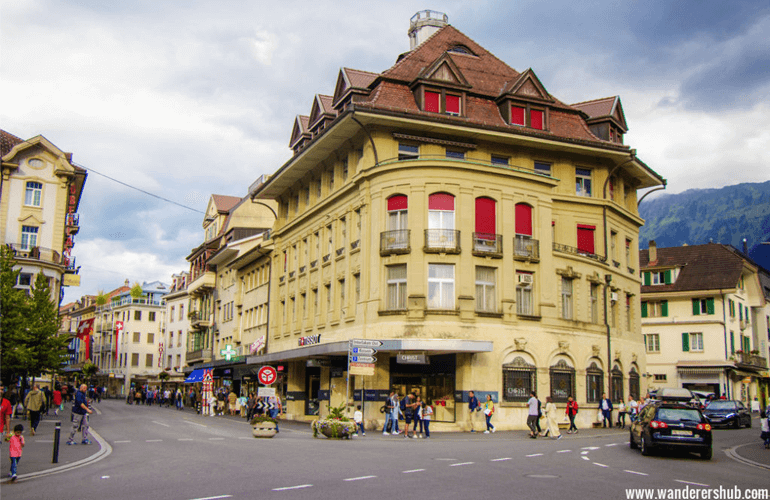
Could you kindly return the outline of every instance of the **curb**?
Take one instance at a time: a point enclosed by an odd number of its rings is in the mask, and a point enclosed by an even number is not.
[[[113,451],[111,445],[94,430],[89,429],[89,434],[99,443],[100,447],[99,451],[87,458],[68,464],[54,467],[50,469],[25,474],[17,475],[16,483],[39,477],[61,473],[88,465],[94,463],[103,459],[110,455]],[[0,481],[0,484],[10,483],[10,479],[7,478]]]
[[[726,455],[732,459],[747,465],[767,470],[770,470],[770,466],[751,460],[741,456],[737,453],[737,449],[742,447],[751,445],[755,445],[755,443],[747,443],[735,446],[726,450],[725,451]]]

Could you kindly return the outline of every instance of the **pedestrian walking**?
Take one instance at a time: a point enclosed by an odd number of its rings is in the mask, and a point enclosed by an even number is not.
[[[24,428],[22,424],[17,424],[14,428],[14,432],[10,439],[9,451],[10,461],[10,475],[11,481],[15,481],[17,477],[17,470],[18,464],[22,455],[22,448],[26,445],[22,434]]]
[[[538,433],[536,424],[539,417],[539,411],[540,403],[534,391],[530,391],[530,397],[527,403],[528,409],[527,425],[530,430],[530,438],[536,439]]]
[[[48,416],[49,414],[49,410],[52,405],[52,393],[49,387],[47,386],[46,386],[42,388],[42,391],[44,395],[44,404],[45,402],[44,409],[45,415]]]
[[[401,414],[400,402],[398,393],[392,392],[393,395],[392,398],[391,422],[392,426],[391,435],[399,435],[399,417]]]
[[[32,389],[27,395],[25,399],[24,404],[29,414],[32,437],[36,434],[36,430],[40,422],[41,414],[45,404],[44,398],[45,398],[44,394],[40,389],[38,384],[35,384]]]
[[[356,432],[353,434],[356,435],[360,432],[361,436],[366,436],[365,432],[363,420],[363,414],[361,410],[362,406],[357,404],[357,408],[354,414],[354,421],[356,425]]]
[[[765,449],[770,449],[770,406],[765,411],[760,413],[761,425],[761,431],[760,438],[763,439]]]
[[[0,384],[0,440],[1,442],[3,437],[9,438],[11,433],[10,422],[13,409],[10,401],[4,397],[5,393],[5,389],[3,385]],[[6,436],[2,436],[4,432]]]
[[[550,435],[551,439],[561,439],[561,435],[559,430],[558,423],[557,408],[553,401],[551,396],[547,396],[546,399],[545,413],[547,426],[546,435]]]
[[[278,420],[283,412],[282,404],[280,398],[276,396],[271,396],[269,402],[274,407],[270,409],[270,417],[276,420],[276,432],[279,432]]]
[[[483,406],[483,411],[485,416],[486,422],[486,430],[483,432],[488,435],[490,432],[494,433],[496,429],[491,423],[491,419],[495,411],[495,407],[490,394],[486,394],[486,400]]]
[[[394,393],[395,392],[391,391],[383,407],[384,408],[385,420],[382,433],[387,436],[390,433],[393,426],[392,420],[393,400]]]
[[[82,384],[79,391],[76,391],[72,411],[72,426],[67,445],[74,445],[78,443],[73,439],[76,433],[80,428],[82,435],[81,444],[92,444],[88,438],[88,431],[89,427],[88,416],[93,412],[89,407],[87,396],[87,388],[86,384]]]
[[[572,396],[569,396],[567,404],[566,413],[569,419],[570,425],[567,434],[577,433],[578,430],[575,424],[575,419],[578,412],[578,403],[574,400]]]
[[[231,416],[235,416],[236,409],[237,403],[237,394],[235,393],[233,389],[231,389],[227,397],[228,399],[228,409],[229,413]]]
[[[432,417],[434,413],[432,402],[428,400],[423,403],[422,414],[422,418],[425,434],[425,438],[430,438],[430,422],[432,421]]]
[[[625,421],[627,409],[622,399],[618,403],[618,411],[617,426],[621,428],[625,428]]]
[[[627,408],[626,410],[629,415],[630,422],[634,422],[637,418],[639,407],[639,403],[630,396],[629,395]]]
[[[612,429],[612,420],[611,415],[613,408],[611,400],[607,398],[606,393],[602,393],[602,398],[599,404],[599,410],[602,412],[603,426],[605,429],[608,425]]]
[[[61,409],[63,412],[63,401],[61,392],[58,387],[55,387],[52,395],[52,399],[54,410],[54,415],[58,416],[58,413]]]
[[[475,414],[480,410],[480,406],[479,401],[476,397],[474,391],[469,391],[468,396],[468,415],[467,422],[470,432],[475,432],[474,426],[474,422]]]
[[[414,404],[415,396],[412,392],[403,398],[400,403],[400,408],[402,413],[404,417],[405,424],[404,433],[404,438],[409,438],[409,430],[411,425],[414,418],[414,410],[415,406]]]
[[[421,396],[417,396],[414,405],[414,417],[413,438],[422,438],[423,429],[422,416],[422,401]]]

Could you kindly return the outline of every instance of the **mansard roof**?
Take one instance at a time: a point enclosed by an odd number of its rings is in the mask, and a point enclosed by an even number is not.
[[[622,106],[619,96],[613,96],[572,104],[572,106],[588,115],[588,122],[603,121],[610,119],[616,122],[616,124],[622,128],[624,132],[627,132],[628,128]]]

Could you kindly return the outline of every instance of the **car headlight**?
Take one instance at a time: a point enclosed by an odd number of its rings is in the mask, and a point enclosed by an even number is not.
[[[735,416],[735,413],[729,413],[731,414],[727,414],[724,418],[730,418]]]

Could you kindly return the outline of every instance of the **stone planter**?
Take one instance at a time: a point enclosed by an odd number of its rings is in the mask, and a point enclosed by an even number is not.
[[[314,431],[314,437],[318,437],[317,434],[321,434],[330,439],[350,439],[357,429],[353,421],[343,421],[336,419],[326,418],[328,419],[317,420],[312,423],[311,427]]]
[[[252,433],[255,438],[272,438],[277,434],[276,425],[275,423],[266,421],[257,423],[252,426]]]

